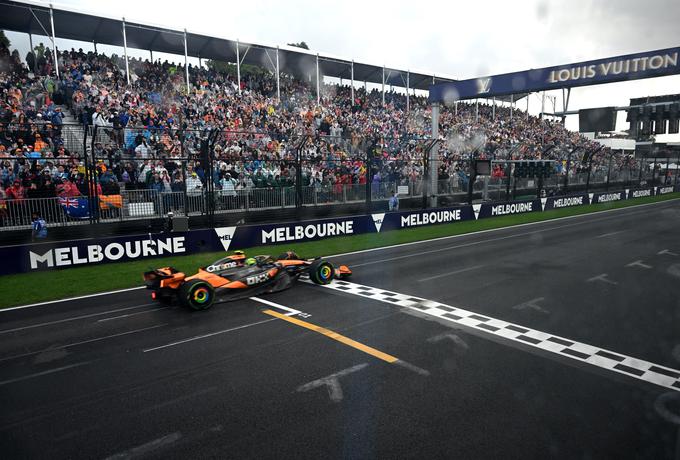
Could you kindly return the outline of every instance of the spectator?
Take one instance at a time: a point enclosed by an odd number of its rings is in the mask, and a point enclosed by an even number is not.
[[[32,217],[32,241],[41,240],[45,240],[47,237],[47,225],[44,219],[37,212],[33,212]]]
[[[389,211],[398,211],[399,207],[399,202],[398,193],[394,192],[390,199],[389,198],[388,205]]]

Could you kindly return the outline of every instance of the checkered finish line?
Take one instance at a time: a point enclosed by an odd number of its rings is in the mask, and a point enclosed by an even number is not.
[[[579,342],[528,328],[430,300],[345,281],[336,280],[323,287],[383,302],[410,309],[435,317],[533,347],[584,363],[651,383],[669,389],[680,391],[680,371]]]

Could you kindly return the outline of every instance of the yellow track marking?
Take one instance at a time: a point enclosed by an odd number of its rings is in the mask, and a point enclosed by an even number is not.
[[[342,335],[320,326],[315,325],[271,310],[264,310],[263,313],[267,314],[308,329],[317,332],[337,341],[380,359],[389,363],[394,363],[399,359],[376,349],[358,342]]]

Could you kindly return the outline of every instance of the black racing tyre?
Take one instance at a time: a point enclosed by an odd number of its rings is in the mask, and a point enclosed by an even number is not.
[[[309,274],[310,278],[313,282],[317,284],[324,285],[329,284],[333,279],[335,274],[335,270],[332,264],[322,259],[317,259],[311,263],[309,270]]]
[[[215,298],[214,288],[208,282],[201,280],[190,280],[181,286],[178,293],[178,297],[181,304],[190,308],[196,311],[207,310],[213,305]]]

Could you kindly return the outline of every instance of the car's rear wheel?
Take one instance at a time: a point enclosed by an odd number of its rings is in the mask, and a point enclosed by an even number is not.
[[[335,272],[333,265],[329,262],[322,259],[318,259],[311,263],[309,270],[309,274],[310,278],[313,282],[317,284],[324,285],[329,284],[333,279]]]
[[[192,280],[183,284],[179,289],[178,298],[183,305],[197,311],[209,309],[213,305],[215,298],[214,288],[207,282],[200,280]]]

